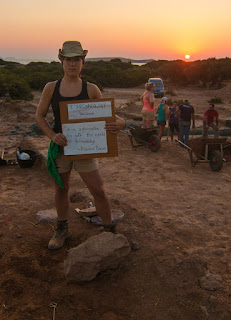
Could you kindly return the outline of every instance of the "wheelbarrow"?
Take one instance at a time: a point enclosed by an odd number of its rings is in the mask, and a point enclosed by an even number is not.
[[[212,171],[219,171],[222,169],[224,160],[226,159],[223,159],[223,144],[226,142],[227,138],[213,138],[203,139],[200,137],[197,138],[189,140],[188,145],[186,145],[182,142],[178,140],[175,140],[183,146],[188,150],[192,167],[194,167],[198,163],[209,163],[210,167]]]
[[[132,146],[135,151],[137,147],[147,145],[152,152],[156,152],[160,149],[161,145],[161,142],[157,135],[157,128],[139,128],[141,127],[136,128],[129,126],[128,125],[129,131],[124,133],[128,135]]]

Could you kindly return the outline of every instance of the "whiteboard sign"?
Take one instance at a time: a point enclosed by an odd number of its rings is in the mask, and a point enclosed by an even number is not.
[[[68,118],[69,120],[82,119],[99,118],[106,117],[111,117],[112,115],[112,110],[111,101],[97,101],[99,102],[94,102],[74,103],[68,103],[67,108],[68,106]]]
[[[114,98],[102,98],[100,99],[74,100],[60,101],[60,115],[62,127],[62,133],[67,137],[68,145],[64,149],[64,155],[66,160],[90,159],[92,158],[111,157],[118,156],[118,152],[117,135],[112,133],[109,131],[104,129],[106,123],[112,122],[116,122],[114,103]]]
[[[72,123],[68,123],[62,124],[62,131],[64,135],[67,139],[67,145],[64,149],[64,155],[75,155],[107,153],[108,152],[107,141],[107,137],[106,130],[104,129],[106,122],[104,121],[100,121],[96,122],[92,122]]]

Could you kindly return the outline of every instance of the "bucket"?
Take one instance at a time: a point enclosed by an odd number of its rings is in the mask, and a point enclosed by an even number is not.
[[[31,150],[20,150],[20,153],[25,152],[23,153],[27,153],[30,157],[31,158],[27,160],[23,160],[19,159],[18,155],[17,154],[17,159],[18,163],[21,168],[27,168],[32,167],[35,161],[37,156],[36,152],[35,152]]]

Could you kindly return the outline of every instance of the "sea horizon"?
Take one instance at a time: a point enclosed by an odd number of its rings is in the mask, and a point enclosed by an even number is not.
[[[154,60],[155,59],[133,59],[121,57],[95,57],[91,58],[86,58],[86,61],[102,61],[100,60],[106,61],[110,61],[114,59],[119,59],[124,62],[131,62],[132,64],[141,65],[145,64]],[[57,59],[47,58],[26,58],[8,57],[0,57],[0,59],[5,60],[3,61],[17,62],[23,64],[27,64],[33,62],[48,62],[46,63],[55,62],[59,62],[58,57]]]

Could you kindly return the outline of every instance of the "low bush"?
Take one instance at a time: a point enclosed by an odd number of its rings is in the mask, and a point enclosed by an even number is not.
[[[220,87],[222,81],[226,81],[231,79],[231,58],[219,59],[211,58],[207,60],[200,60],[192,62],[185,62],[180,60],[170,61],[164,60],[152,61],[140,67],[129,62],[125,62],[117,58],[110,61],[86,61],[82,73],[82,77],[88,81],[97,84],[101,90],[105,87],[124,88],[142,86],[152,77],[160,77],[166,81],[179,85],[187,86],[188,85],[197,85],[202,84],[205,89],[209,85],[213,88]],[[56,80],[61,79],[63,75],[62,65],[58,62],[32,62],[26,65],[18,63],[5,61],[0,58],[0,95],[4,95],[8,92],[13,98],[30,99],[32,90],[42,90],[46,83]],[[223,103],[222,99],[217,97],[210,99],[211,103]],[[177,94],[170,88],[166,91],[166,95],[173,96]]]
[[[210,103],[217,104],[223,104],[223,102],[222,98],[217,97],[213,97],[215,98],[211,98],[208,102]]]
[[[172,107],[173,103],[177,103],[178,106],[184,103],[184,101],[182,99],[178,100],[172,100],[171,98],[169,99],[168,99],[167,103],[170,107],[171,105]]]
[[[9,85],[8,90],[8,92],[10,96],[13,100],[32,100],[33,98],[33,94],[31,93],[31,89],[29,85],[26,82],[22,81],[17,81],[17,80],[15,81]]]
[[[22,78],[18,77],[18,76],[8,72],[4,72],[0,74],[0,96],[5,96],[5,97],[9,96],[11,99],[16,100],[32,100],[33,98],[32,92],[30,87],[27,81]]]
[[[165,93],[166,95],[175,96],[176,96],[176,94],[173,89],[168,89]]]

